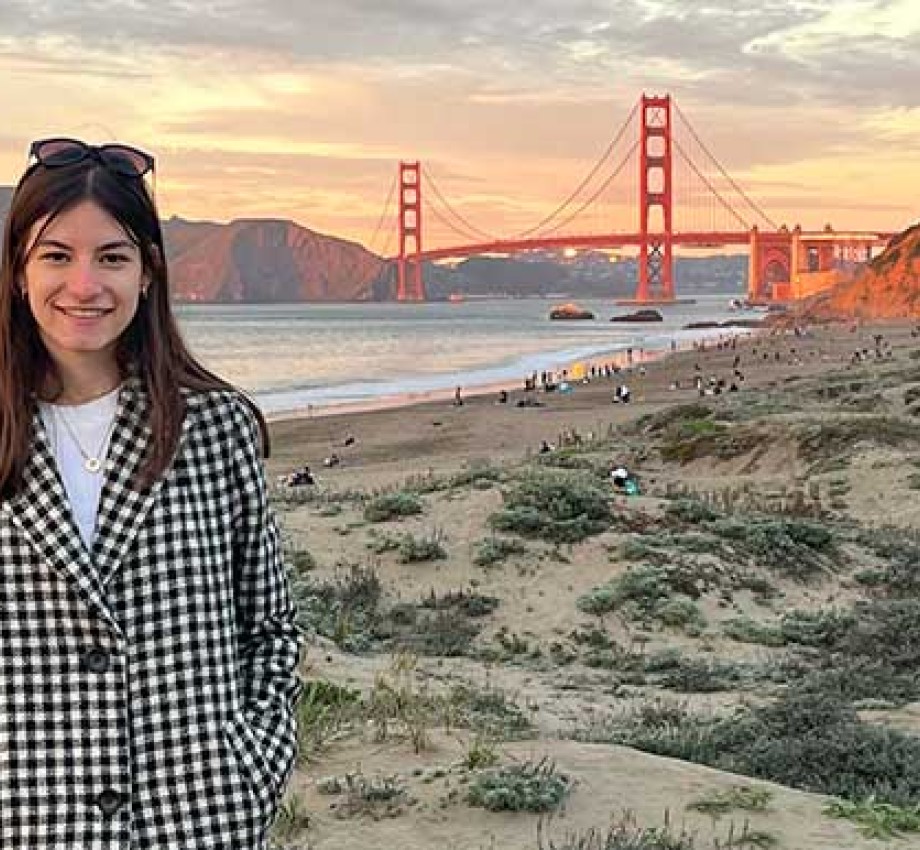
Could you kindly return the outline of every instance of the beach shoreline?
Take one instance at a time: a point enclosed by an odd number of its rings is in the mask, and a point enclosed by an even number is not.
[[[463,391],[464,405],[453,405],[453,393],[378,408],[330,412],[326,415],[272,418],[269,423],[273,449],[265,465],[271,477],[279,477],[308,464],[323,488],[388,487],[410,475],[519,458],[538,450],[544,440],[555,445],[564,433],[593,434],[604,432],[630,419],[674,405],[701,401],[695,380],[719,380],[729,387],[737,360],[744,378],[735,380],[742,397],[777,382],[845,366],[854,348],[871,346],[876,327],[867,325],[856,331],[843,326],[814,326],[804,335],[766,328],[760,333],[747,329],[737,335],[735,345],[707,342],[704,350],[683,348],[623,369],[617,375],[573,384],[571,393],[524,391],[523,384]],[[614,404],[615,387],[626,382],[631,392],[630,404]],[[881,327],[883,333],[908,334],[909,325]],[[508,390],[508,403],[498,403],[499,388]],[[334,455],[339,462],[327,467],[324,462]]]
[[[266,422],[277,423],[294,420],[344,416],[410,407],[423,404],[454,400],[456,388],[460,387],[463,398],[471,398],[496,395],[503,390],[510,392],[523,387],[524,379],[529,376],[521,372],[518,382],[509,379],[497,379],[474,383],[452,382],[447,386],[425,390],[387,393],[362,399],[309,404],[288,410],[272,411],[265,413]],[[567,360],[560,351],[558,357],[551,353],[543,356],[555,364],[553,371],[558,377],[565,371],[570,374],[581,363],[589,372],[592,367],[603,370],[604,365],[625,370],[631,365],[644,365],[696,349],[697,344],[702,343],[708,347],[716,344],[720,340],[754,336],[770,330],[766,327],[756,328],[745,326],[720,327],[697,329],[698,335],[682,338],[683,345],[673,348],[670,341],[654,347],[634,349],[625,345],[592,355]],[[462,373],[455,373],[456,380],[462,379]],[[254,393],[254,400],[259,403],[259,393]]]

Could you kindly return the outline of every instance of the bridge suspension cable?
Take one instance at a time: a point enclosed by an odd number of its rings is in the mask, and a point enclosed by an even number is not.
[[[422,167],[422,175],[427,185],[447,210],[461,225],[452,224],[439,214],[435,205],[429,205],[430,209],[440,221],[453,231],[465,236],[476,239],[480,238],[490,241],[496,241],[500,238],[479,228],[454,209],[441,192],[433,178],[428,172],[428,166]]]
[[[437,220],[451,232],[470,240],[477,241],[483,237],[458,229],[456,225],[449,221],[445,215],[434,205],[429,205],[427,209]],[[492,240],[490,236],[490,242]]]
[[[559,206],[537,224],[532,227],[514,234],[508,238],[519,239],[536,234],[567,208],[592,179],[619,143],[639,108],[639,103],[637,99],[631,111],[606,149],[588,173],[579,184]],[[613,178],[608,178],[597,192],[571,216],[561,224],[547,231],[543,235],[555,233],[592,203],[609,184]],[[636,145],[625,156],[630,156]]]
[[[677,104],[675,103],[676,112],[696,142],[709,159],[727,180],[734,190],[738,193],[748,206],[752,210],[774,230],[779,230],[778,226],[772,219],[757,203],[753,201],[727,172],[703,142]]]
[[[554,234],[567,225],[579,215],[589,206],[595,202],[599,196],[603,193],[616,177],[620,174],[639,146],[638,139],[627,152],[625,156],[617,167],[598,188],[581,206],[555,227],[542,233],[542,237]]]
[[[368,245],[371,251],[375,251],[374,247],[378,236],[389,211],[390,206],[397,184],[397,176],[394,174],[382,211]],[[388,234],[387,243],[379,253],[379,256],[386,256],[389,243],[391,242],[392,236],[392,229],[388,229]]]
[[[702,173],[677,140],[672,137],[672,143],[683,159],[703,182],[712,194],[743,228],[748,229],[749,225],[722,196],[721,194],[706,176]]]

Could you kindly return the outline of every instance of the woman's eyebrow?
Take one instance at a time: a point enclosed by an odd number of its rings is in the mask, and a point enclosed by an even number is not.
[[[137,250],[137,245],[129,240],[119,240],[103,244],[104,245],[98,246],[97,251],[107,251],[117,249],[122,249]]]
[[[32,247],[31,251],[42,246],[54,247],[67,250],[71,250],[71,246],[58,240],[47,238],[40,238]]]
[[[137,250],[136,244],[129,240],[124,240],[117,240],[100,245],[95,250],[99,252],[109,251],[117,249]],[[64,242],[55,239],[45,238],[41,238],[36,244],[33,249],[43,246],[48,247],[53,247],[70,251],[73,250],[72,246]]]

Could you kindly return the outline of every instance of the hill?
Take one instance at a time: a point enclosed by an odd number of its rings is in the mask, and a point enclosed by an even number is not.
[[[187,221],[174,217],[164,223],[164,233],[171,264],[174,290],[180,300],[230,303],[371,300],[374,295],[374,285],[384,270],[383,260],[355,243],[317,233],[287,220],[263,219],[236,220],[226,224]]]
[[[796,312],[799,318],[816,321],[855,317],[865,319],[920,318],[920,222],[896,236],[882,254],[877,257],[856,277],[805,301]]]

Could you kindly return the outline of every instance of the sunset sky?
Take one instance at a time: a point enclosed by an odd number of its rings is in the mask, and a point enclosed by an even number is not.
[[[519,3],[470,0],[0,0],[0,184],[13,184],[21,173],[29,140],[51,135],[72,135],[92,141],[118,139],[146,148],[157,156],[156,194],[163,214],[220,221],[241,217],[281,217],[382,250],[395,225],[391,218],[372,240],[400,159],[422,159],[453,207],[486,231],[506,235],[537,223],[572,191],[611,141],[642,92],[672,95],[706,145],[738,183],[780,223],[899,230],[920,218],[920,7],[917,0],[606,0],[529,0]]]

